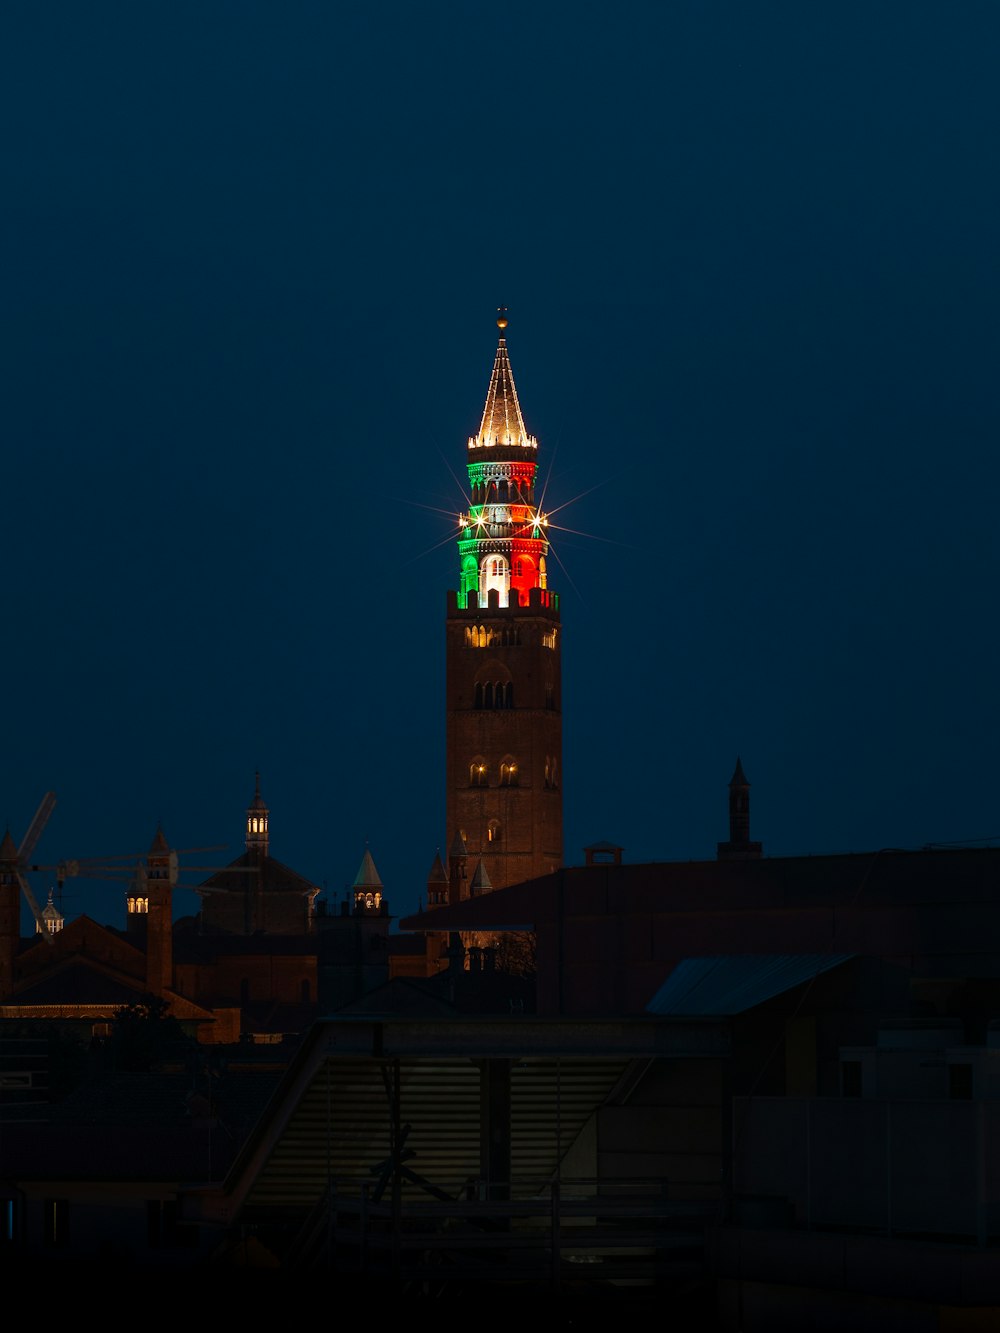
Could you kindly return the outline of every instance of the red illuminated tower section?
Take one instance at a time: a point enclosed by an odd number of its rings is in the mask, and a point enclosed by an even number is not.
[[[498,324],[500,336],[479,432],[467,442],[470,507],[459,519],[460,586],[448,594],[446,633],[446,766],[448,839],[461,835],[468,853],[470,893],[479,862],[486,873],[478,879],[496,889],[553,871],[562,864],[561,729],[561,630],[557,596],[547,587],[547,521],[536,503],[537,441],[526,432],[516,392],[505,337],[507,321],[502,307]]]

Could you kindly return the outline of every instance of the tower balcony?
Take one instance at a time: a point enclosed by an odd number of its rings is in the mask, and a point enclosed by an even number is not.
[[[537,438],[519,432],[517,436],[508,435],[505,439],[498,436],[477,435],[469,438],[467,447],[470,456],[495,462],[520,460],[537,452]]]
[[[472,589],[468,592],[466,606],[460,605],[458,592],[452,589],[447,592],[447,617],[474,619],[486,610],[491,614],[532,616],[540,613],[553,620],[559,620],[559,596],[555,591],[534,586],[528,591],[527,600],[512,601],[506,606],[500,605],[499,590],[492,589],[485,598],[480,599],[478,592]]]

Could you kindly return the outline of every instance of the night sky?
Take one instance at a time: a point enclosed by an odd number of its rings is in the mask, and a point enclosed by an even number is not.
[[[19,842],[46,790],[58,799],[34,860],[142,855],[160,821],[180,856],[186,885],[241,851],[245,813],[259,768],[275,856],[340,897],[370,846],[395,917],[415,911],[444,829],[444,619],[447,588],[457,586],[456,517],[465,506],[465,439],[477,430],[496,344],[495,307],[509,307],[508,345],[526,426],[537,437],[563,621],[565,859],[579,865],[586,843],[613,840],[629,862],[710,858],[727,834],[727,785],[738,753],[752,785],[752,832],[770,856],[1000,840],[997,576],[1000,312],[1000,6],[964,3],[457,3],[10,3],[0,11],[3,693],[0,817]],[[67,880],[63,910],[123,926],[124,881]],[[196,895],[178,891],[175,916],[197,911]],[[37,872],[31,884],[42,903],[55,876]]]

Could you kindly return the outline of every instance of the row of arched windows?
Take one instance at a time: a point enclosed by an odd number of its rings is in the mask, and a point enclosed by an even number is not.
[[[478,647],[503,646],[521,646],[521,632],[518,626],[503,627],[485,626],[477,626],[465,627],[465,646]]]
[[[476,682],[474,693],[474,709],[510,709],[514,707],[513,698],[513,682]]]
[[[489,787],[489,768],[482,756],[476,756],[470,764],[469,775],[470,786]],[[499,767],[499,786],[517,786],[519,782],[519,770],[516,760],[509,755],[504,758]]]
[[[474,483],[471,489],[471,501],[472,505],[495,503],[513,503],[534,504],[533,487],[529,481],[502,478]]]

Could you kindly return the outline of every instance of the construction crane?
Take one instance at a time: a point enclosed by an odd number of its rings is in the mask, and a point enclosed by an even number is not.
[[[47,792],[42,800],[18,850],[14,872],[24,896],[33,914],[38,930],[52,944],[52,938],[46,927],[45,920],[31,889],[26,874],[31,856],[57,802],[54,793]]]
[[[55,793],[46,792],[17,851],[14,873],[39,931],[50,945],[54,940],[27,878],[28,872],[55,872],[60,893],[66,878],[77,877],[134,883],[142,896],[148,879],[144,853],[113,854],[108,856],[69,859],[50,865],[32,863],[31,857],[56,804]],[[168,882],[171,888],[181,887],[195,889],[195,885],[180,885],[180,855],[227,850],[225,844],[169,851],[168,859]],[[227,867],[211,866],[184,866],[185,872],[260,874],[260,866]]]

